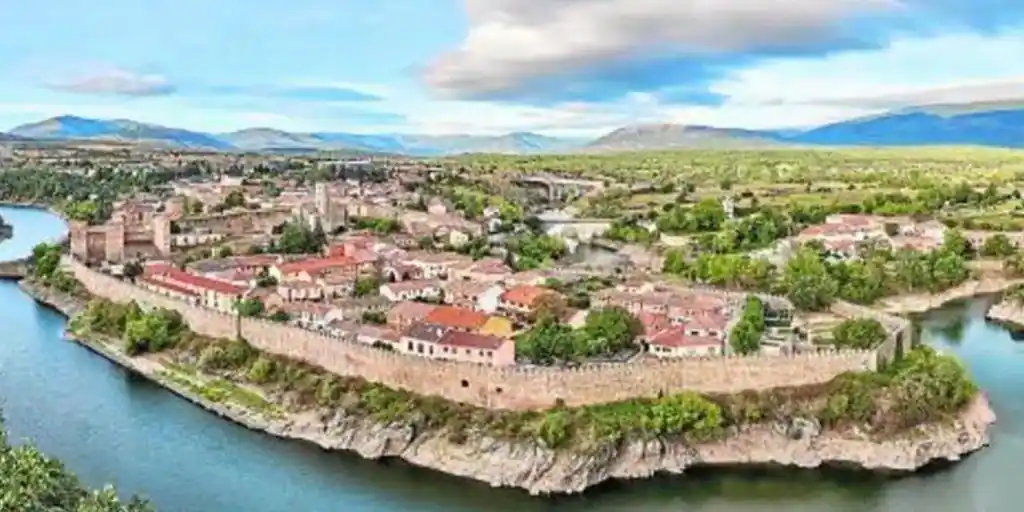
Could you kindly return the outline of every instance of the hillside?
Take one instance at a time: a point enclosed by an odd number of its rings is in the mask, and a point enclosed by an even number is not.
[[[585,151],[628,151],[662,149],[738,149],[776,147],[786,144],[779,135],[773,133],[750,130],[719,128],[703,126],[691,126],[676,124],[653,124],[649,125],[638,125],[621,128],[601,137],[586,145]]]
[[[978,145],[1016,148],[1024,147],[1024,108],[1015,108],[992,110],[973,110],[965,106],[936,106],[927,108],[908,109],[883,115],[834,123],[791,136],[790,140],[804,144],[850,146],[864,145],[887,146],[935,145]]]
[[[393,153],[420,156],[429,156],[475,152],[508,153],[525,153],[556,152],[578,145],[577,141],[564,140],[531,133],[516,133],[494,136],[452,135],[413,135],[391,134],[371,135],[329,132],[313,133],[293,133],[265,128],[255,128],[220,135],[221,139],[243,150],[266,150],[272,148],[309,148],[321,150],[343,149]]]
[[[177,128],[172,128],[123,119],[111,120],[101,120],[84,118],[73,116],[59,116],[35,123],[18,126],[10,131],[12,135],[34,139],[47,140],[104,140],[164,144],[180,148],[225,150],[232,149],[231,145],[211,135]]]
[[[494,136],[454,135],[359,134],[338,132],[308,133],[296,133],[270,128],[250,128],[228,133],[212,134],[121,119],[113,120],[92,119],[73,116],[61,116],[19,126],[11,130],[11,135],[39,140],[96,140],[138,143],[161,147],[231,151],[318,151],[339,150],[376,153],[403,154],[413,156],[434,156],[474,152],[513,153],[537,153],[562,151],[581,145],[582,141],[555,138],[531,133],[515,133]]]
[[[0,141],[17,137],[38,140],[83,140],[137,143],[160,147],[229,151],[295,152],[336,151],[397,154],[411,156],[436,156],[472,153],[540,154],[545,153],[629,151],[677,149],[756,149],[802,146],[890,146],[967,145],[1024,148],[1024,102],[1003,101],[956,105],[938,105],[910,108],[874,116],[847,120],[807,130],[764,131],[675,124],[647,124],[622,127],[592,141],[560,138],[525,132],[494,135],[361,134],[340,132],[295,133],[271,128],[251,128],[228,133],[214,134],[124,120],[106,120],[62,116],[16,127],[7,134],[0,133]]]

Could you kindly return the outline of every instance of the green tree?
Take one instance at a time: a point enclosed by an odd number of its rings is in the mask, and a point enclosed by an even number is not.
[[[786,265],[782,279],[782,286],[787,296],[797,308],[812,311],[817,311],[827,308],[834,300],[838,291],[837,283],[830,274],[818,251],[810,247],[800,247]]]
[[[868,349],[877,347],[888,337],[883,325],[875,319],[867,318],[854,318],[845,320],[832,329],[832,341],[835,346],[841,348]]]
[[[353,297],[363,297],[372,296],[378,294],[381,284],[381,279],[376,276],[363,276],[356,279],[353,289]]]
[[[983,256],[996,258],[1007,257],[1017,252],[1017,248],[1004,233],[998,233],[987,238],[983,244],[980,252]]]
[[[264,311],[264,305],[259,299],[251,297],[238,300],[235,304],[235,309],[239,316],[246,317],[257,317],[262,315]]]
[[[123,503],[113,488],[107,487],[97,491],[90,491],[84,488],[78,479],[66,469],[60,461],[46,456],[31,445],[25,443],[15,447],[10,445],[0,416],[0,510],[35,512],[51,511],[88,512],[144,512],[152,510],[149,504],[135,496]]]
[[[240,190],[233,190],[224,197],[223,204],[224,209],[230,209],[243,206],[246,204],[245,194]]]

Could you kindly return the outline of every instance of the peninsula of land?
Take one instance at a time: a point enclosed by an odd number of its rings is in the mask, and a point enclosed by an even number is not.
[[[207,388],[183,377],[177,364],[155,355],[128,356],[119,345],[96,335],[69,334],[69,338],[213,413],[251,429],[282,438],[309,442],[328,450],[348,450],[368,459],[397,458],[421,467],[480,481],[492,486],[520,488],[532,494],[578,493],[609,480],[647,478],[660,473],[680,474],[691,468],[773,465],[807,468],[838,466],[885,472],[911,472],[936,463],[955,461],[990,444],[989,429],[996,418],[983,393],[977,392],[957,413],[935,423],[922,425],[892,436],[881,437],[855,429],[825,429],[817,419],[796,417],[728,428],[719,438],[696,442],[679,439],[630,440],[601,447],[597,450],[551,448],[539,439],[504,439],[485,432],[472,432],[455,438],[447,428],[423,429],[397,421],[389,422],[373,417],[323,409],[288,413],[269,396],[265,404],[253,406],[260,399],[234,400],[209,393]],[[88,308],[84,300],[25,279],[19,286],[36,300],[74,319]],[[209,383],[215,376],[199,377]]]

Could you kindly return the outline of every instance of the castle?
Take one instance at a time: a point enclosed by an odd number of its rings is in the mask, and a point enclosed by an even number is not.
[[[164,257],[171,255],[171,237],[170,220],[167,215],[160,213],[151,205],[133,202],[129,202],[124,204],[113,213],[110,220],[103,225],[91,226],[84,222],[78,221],[71,222],[69,228],[70,250],[72,255],[82,261],[91,262],[107,261],[117,263],[134,259]]]

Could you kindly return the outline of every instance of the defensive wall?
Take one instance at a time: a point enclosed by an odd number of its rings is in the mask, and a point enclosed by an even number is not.
[[[747,356],[683,359],[648,362],[584,365],[574,368],[528,367],[496,367],[466,363],[432,360],[381,349],[349,340],[333,338],[295,327],[260,319],[244,319],[187,304],[149,292],[132,284],[93,270],[66,257],[66,266],[92,294],[117,302],[137,301],[140,305],[177,310],[195,332],[214,337],[233,338],[238,334],[255,347],[266,352],[302,360],[340,375],[357,376],[392,387],[426,395],[436,395],[452,400],[489,408],[512,409],[545,409],[561,401],[570,407],[692,390],[703,393],[726,393],[822,383],[843,372],[871,370],[877,366],[876,351],[839,351],[791,356]]]

